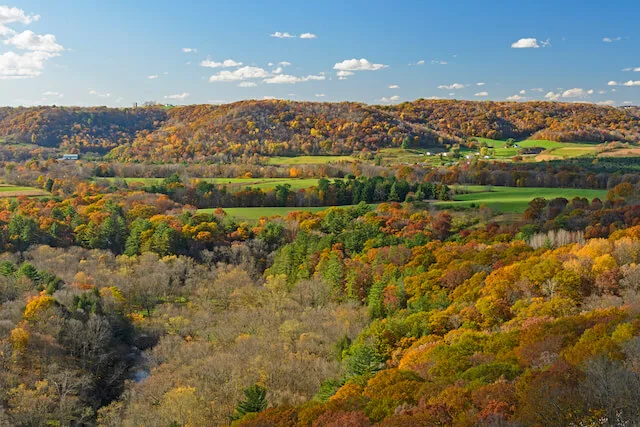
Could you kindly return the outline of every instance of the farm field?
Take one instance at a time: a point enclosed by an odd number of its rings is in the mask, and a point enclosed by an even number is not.
[[[264,189],[271,189],[279,185],[290,184],[293,191],[318,185],[318,178],[193,178],[203,181],[219,184],[225,184],[229,187],[238,190],[248,187]],[[130,184],[147,185],[162,182],[163,178],[95,178],[98,180],[105,180],[111,182],[118,180],[122,180]]]
[[[291,157],[277,156],[269,158],[267,164],[272,165],[291,165],[314,164],[325,164],[335,162],[353,162],[357,159],[351,156],[341,156],[321,155],[319,156],[299,156]]]
[[[565,188],[527,188],[505,187],[488,187],[472,185],[470,186],[455,186],[451,188],[467,191],[469,193],[455,195],[453,201],[436,202],[435,204],[441,208],[469,208],[473,205],[477,207],[483,204],[494,210],[502,212],[514,212],[519,213],[524,212],[531,200],[537,197],[542,197],[546,199],[551,199],[559,197],[564,197],[570,200],[576,196],[585,197],[590,200],[597,197],[602,199],[606,197],[607,190],[597,190]]]
[[[44,196],[50,194],[43,190],[31,187],[17,186],[10,185],[6,184],[0,184],[0,198],[7,198],[23,196]]]
[[[281,216],[284,217],[291,212],[299,211],[314,212],[318,212],[326,210],[333,206],[323,206],[321,207],[248,207],[228,208],[224,208],[225,212],[237,220],[256,221],[263,217]],[[213,213],[217,208],[211,208],[209,209],[199,209],[198,212]],[[353,205],[347,205],[345,206],[336,206],[339,208],[353,207]],[[374,204],[369,206],[375,207],[378,205]]]

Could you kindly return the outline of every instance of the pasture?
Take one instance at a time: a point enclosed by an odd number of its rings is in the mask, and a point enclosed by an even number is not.
[[[471,186],[453,186],[452,189],[466,192],[463,194],[456,194],[453,201],[447,201],[435,202],[436,206],[442,209],[451,208],[466,208],[477,207],[484,205],[496,211],[510,213],[519,213],[524,212],[532,199],[539,197],[549,200],[554,198],[563,197],[569,200],[575,197],[584,197],[590,200],[597,197],[602,199],[606,198],[607,190],[601,190],[580,189],[568,188],[545,188],[492,187],[486,186],[469,185]]]

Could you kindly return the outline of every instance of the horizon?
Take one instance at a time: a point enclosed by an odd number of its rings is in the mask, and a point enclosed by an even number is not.
[[[105,4],[76,4],[69,0],[53,2],[15,0],[0,7],[0,105],[15,106],[55,105],[125,107],[150,101],[175,105],[228,104],[244,100],[283,99],[294,101],[355,102],[370,105],[389,105],[419,99],[440,99],[474,101],[549,101],[582,102],[614,106],[640,105],[640,32],[634,18],[640,10],[638,2],[624,1],[611,8],[606,5],[579,5],[546,1],[507,10],[499,4],[483,5],[468,1],[444,4],[409,1],[389,7],[386,1],[340,3],[334,0],[317,5],[287,1],[274,6],[255,1],[200,5],[176,5],[167,1],[142,1],[132,4],[119,0]]]

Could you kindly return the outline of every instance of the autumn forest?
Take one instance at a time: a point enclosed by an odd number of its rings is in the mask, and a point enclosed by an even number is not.
[[[135,108],[65,107],[0,107],[0,425],[25,426],[631,426],[640,421],[640,109],[557,102],[482,102],[421,99],[392,105],[264,100],[218,105],[155,105]]]

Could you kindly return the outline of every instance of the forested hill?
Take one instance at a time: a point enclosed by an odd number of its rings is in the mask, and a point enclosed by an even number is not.
[[[621,141],[640,142],[640,117],[636,108],[617,108],[580,103],[532,102],[527,103],[420,100],[389,106],[372,106],[355,103],[323,103],[270,100],[266,101],[245,101],[224,105],[195,105],[169,108],[159,107],[115,109],[101,107],[95,108],[61,107],[0,108],[0,140],[54,147],[73,152],[99,152],[120,160],[150,160],[163,161],[211,159],[216,156],[322,154],[348,154],[366,149],[374,150],[380,147],[399,146],[404,142],[410,145],[433,146],[466,141],[468,137],[484,137],[496,139],[527,138],[590,142]]]

